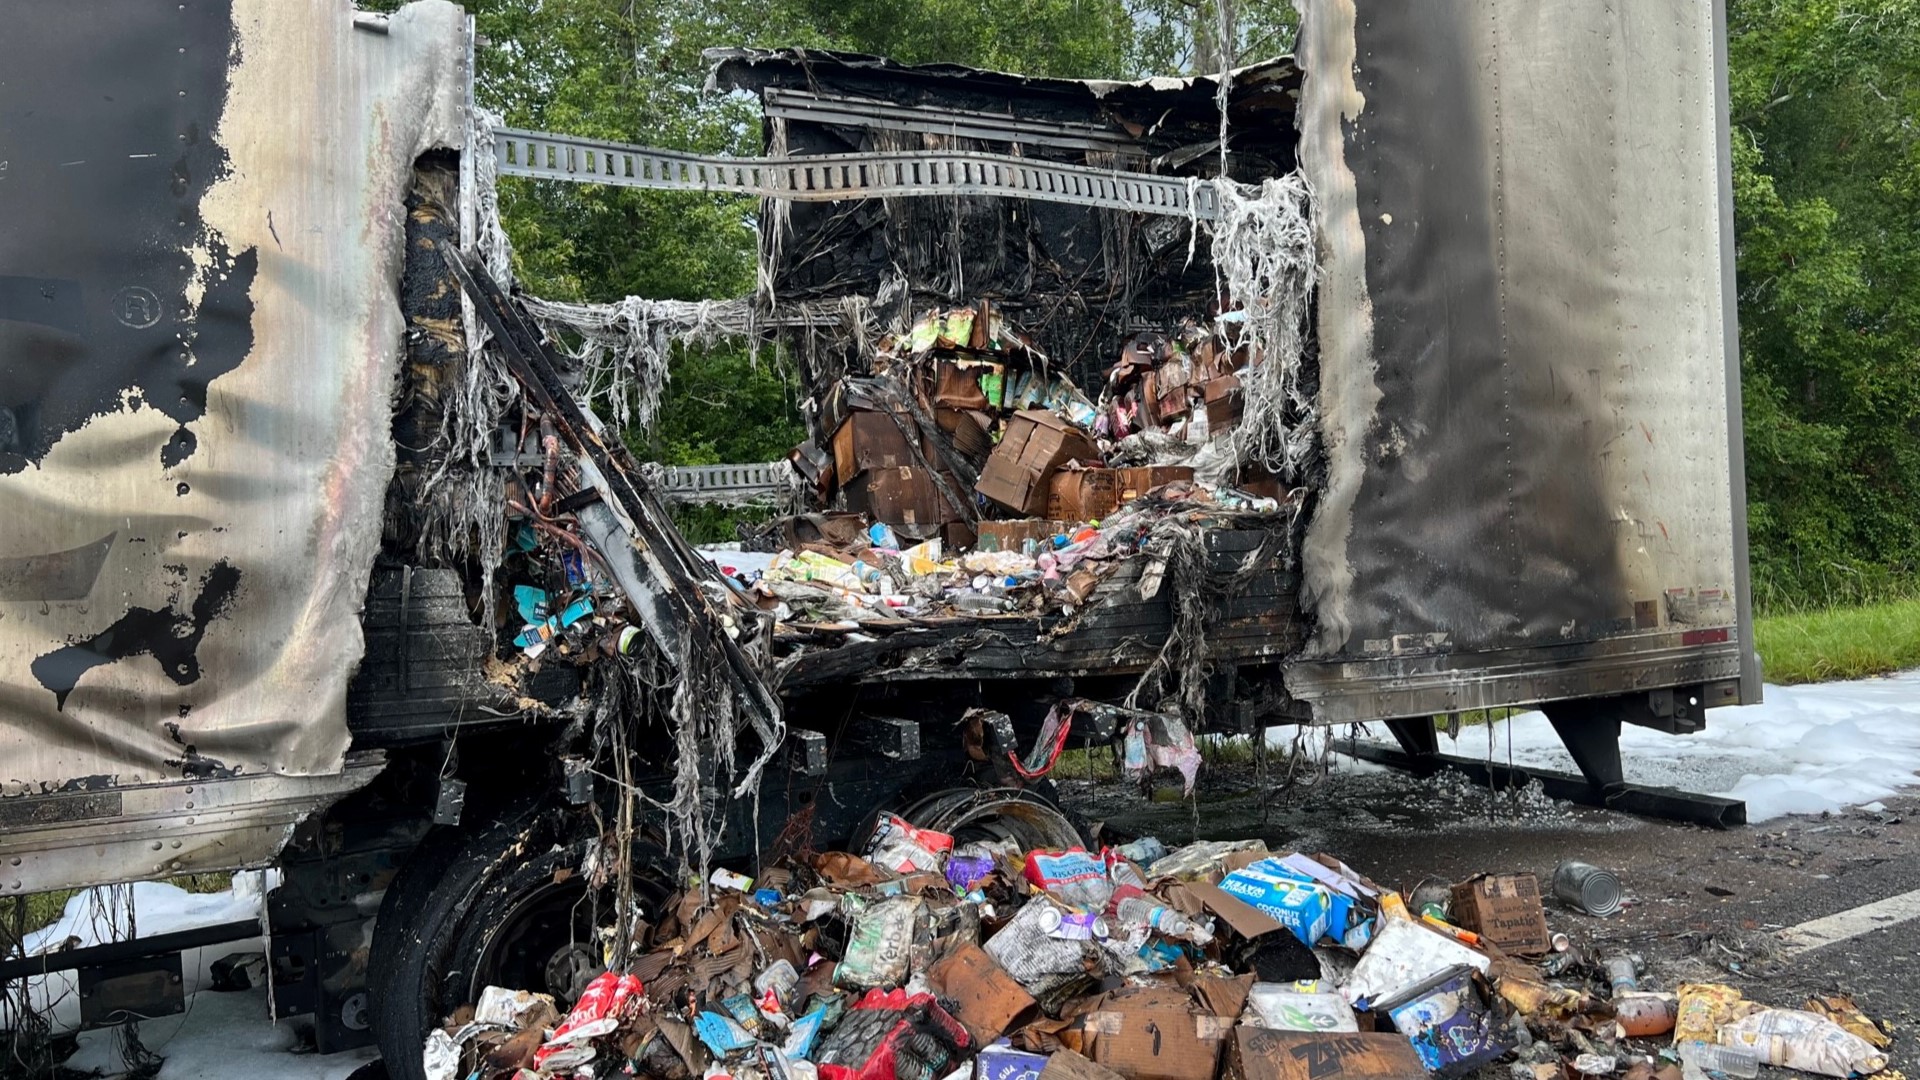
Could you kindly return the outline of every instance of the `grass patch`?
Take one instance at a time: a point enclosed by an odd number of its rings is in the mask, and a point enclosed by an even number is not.
[[[1782,685],[1867,677],[1920,666],[1920,599],[1906,599],[1884,603],[1764,615],[1755,620],[1756,639],[1767,681]]]

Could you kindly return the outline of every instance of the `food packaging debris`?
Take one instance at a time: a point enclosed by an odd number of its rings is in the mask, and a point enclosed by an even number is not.
[[[1884,1049],[1891,1045],[1891,1036],[1874,1021],[1858,1008],[1850,996],[1842,994],[1820,994],[1809,998],[1806,1010],[1825,1017],[1851,1033],[1864,1039],[1876,1048]]]
[[[903,990],[884,991],[871,990],[850,1009],[821,1043],[817,1056],[821,1080],[926,1080],[945,1075],[972,1044],[968,1032],[927,993],[910,994]]]
[[[944,873],[947,879],[957,892],[964,895],[971,892],[990,877],[996,871],[996,862],[990,854],[965,854],[957,852],[947,859]]]
[[[1619,1070],[1619,1058],[1613,1055],[1605,1055],[1594,1053],[1583,1053],[1576,1056],[1572,1064],[1574,1071],[1584,1076],[1593,1077],[1610,1075]]]
[[[1089,940],[1074,940],[1052,936],[1046,927],[1050,921],[1056,926],[1069,911],[1043,895],[1029,900],[984,944],[984,951],[1025,989],[1042,1002],[1093,981],[1092,976],[1111,967],[1110,952]]]
[[[614,1032],[630,1007],[638,1007],[644,1000],[641,980],[632,975],[606,971],[592,980],[566,1017],[555,1029],[547,1041],[534,1055],[534,1068],[542,1068],[557,1054],[590,1039]]]
[[[1375,1004],[1371,1011],[1390,1015],[1395,1029],[1407,1037],[1429,1071],[1441,1077],[1460,1077],[1510,1051],[1506,1025],[1500,1023],[1479,990],[1475,968],[1465,964],[1452,967]]]
[[[1369,1003],[1384,1000],[1457,965],[1464,964],[1484,973],[1492,965],[1490,957],[1452,938],[1404,917],[1387,917],[1383,921],[1341,991],[1357,1008],[1367,1008]]]
[[[900,816],[888,813],[880,815],[864,856],[874,864],[901,874],[943,871],[946,853],[953,849],[953,836],[932,830],[916,828]]]
[[[1451,898],[1452,921],[1508,953],[1518,955],[1541,955],[1551,950],[1551,939],[1546,922],[1538,881],[1534,874],[1483,874],[1453,886]]]
[[[708,881],[715,887],[749,894],[753,888],[753,879],[740,873],[722,868],[715,868],[711,874]]]
[[[782,1050],[789,1058],[809,1059],[829,1014],[829,1004],[823,1003],[817,1005],[795,1020],[789,1029]]]
[[[1760,1008],[1746,999],[1736,988],[1720,984],[1684,984],[1678,987],[1678,1000],[1673,1040],[1676,1045],[1687,1041],[1716,1042],[1720,1027]]]
[[[436,1028],[429,1032],[423,1050],[423,1069],[427,1080],[455,1080],[459,1076],[461,1052],[460,1047],[446,1031]]]
[[[755,978],[752,984],[756,993],[763,995],[771,992],[784,1004],[792,999],[793,993],[799,982],[799,974],[793,963],[782,957],[771,964]]]
[[[552,1028],[559,1020],[559,1013],[551,995],[494,986],[484,988],[475,1007],[474,1022],[511,1028],[516,1030],[529,1027]]]
[[[1097,1008],[1082,1017],[1083,1052],[1091,1060],[1131,1080],[1213,1080],[1233,1019],[1196,1012],[1190,995],[1182,989],[1156,986],[1119,989],[1103,998]]]
[[[1327,935],[1331,928],[1344,926],[1351,900],[1319,883],[1302,879],[1277,860],[1267,859],[1227,874],[1220,882],[1221,890],[1240,899],[1283,924],[1304,944],[1311,946]]]
[[[1717,1041],[1722,1045],[1752,1048],[1764,1063],[1835,1077],[1871,1074],[1885,1069],[1889,1058],[1868,1041],[1815,1012],[1786,1009],[1762,1009],[1718,1028]]]
[[[1234,855],[1248,855],[1247,863],[1267,855],[1264,843],[1257,840],[1199,841],[1183,846],[1145,868],[1147,878],[1154,880],[1170,878],[1186,881],[1217,881]]]
[[[696,1016],[693,1023],[695,1031],[701,1040],[716,1057],[725,1058],[756,1045],[756,1037],[732,1016],[704,1010]]]
[[[1337,993],[1296,991],[1286,984],[1254,983],[1248,994],[1246,1008],[1240,1023],[1275,1030],[1341,1032],[1356,1032],[1360,1029],[1354,1011],[1344,998]]]
[[[1016,1050],[1007,1040],[1000,1040],[984,1047],[976,1060],[977,1080],[1036,1080],[1048,1064],[1048,1056]]]
[[[1427,1075],[1424,1064],[1405,1037],[1395,1034],[1280,1031],[1253,1027],[1234,1028],[1228,1073],[1231,1080],[1416,1080]]]
[[[1030,851],[1026,856],[1024,873],[1028,881],[1062,903],[1087,911],[1104,911],[1114,890],[1103,859],[1082,849],[1075,848],[1062,851]]]
[[[855,917],[844,956],[833,977],[838,985],[859,989],[870,989],[899,986],[905,982],[909,973],[916,926],[924,910],[924,902],[915,895],[899,895],[876,902]]]
[[[963,942],[932,965],[927,974],[928,985],[942,1000],[951,1002],[953,1014],[967,1029],[977,1043],[985,1044],[999,1038],[1016,1019],[1035,1007],[1035,999],[980,947],[972,942]]]

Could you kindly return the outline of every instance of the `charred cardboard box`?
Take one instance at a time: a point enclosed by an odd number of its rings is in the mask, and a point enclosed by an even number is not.
[[[919,466],[925,454],[916,454],[904,432],[913,430],[912,419],[877,410],[853,409],[834,431],[831,443],[837,483],[843,488],[859,474],[872,470]]]
[[[1068,461],[1077,460],[1100,463],[1099,452],[1089,436],[1063,418],[1046,410],[1021,410],[1008,420],[1000,445],[992,453],[975,489],[984,497],[1004,507],[1031,517],[1045,513],[1050,479],[1055,470]]]
[[[1141,466],[1114,470],[1118,478],[1118,505],[1125,505],[1154,489],[1169,483],[1194,481],[1194,470],[1187,466]]]
[[[936,406],[934,413],[935,424],[949,436],[953,447],[963,458],[976,465],[985,462],[993,449],[993,442],[989,433],[993,423],[991,414],[981,411]]]
[[[1424,1080],[1428,1075],[1425,1065],[1406,1038],[1400,1034],[1285,1031],[1243,1026],[1235,1028],[1226,1071],[1227,1080]]]
[[[1244,412],[1244,396],[1241,382],[1235,375],[1227,374],[1209,380],[1201,384],[1201,396],[1207,418],[1208,432],[1215,434],[1226,431],[1238,424]]]
[[[986,410],[989,406],[988,396],[981,383],[981,376],[1000,369],[998,365],[960,363],[953,361],[939,361],[935,365],[933,400],[936,405],[957,410]]]
[[[969,942],[961,945],[931,966],[927,974],[929,984],[940,999],[952,1001],[952,1012],[980,1045],[991,1043],[1005,1033],[1017,1018],[1036,1007],[1035,999],[976,944]]]
[[[1048,517],[1062,522],[1084,522],[1101,520],[1111,515],[1119,504],[1119,476],[1116,470],[1101,468],[1076,468],[1069,466],[1058,469],[1051,479],[1047,510]]]
[[[851,409],[832,437],[834,471],[848,510],[889,525],[918,540],[938,534],[944,524],[965,519],[963,508],[945,495],[926,464],[936,459],[924,446],[915,448],[905,432],[916,430],[911,418],[873,409]],[[947,475],[945,486],[961,499],[967,498],[964,485]]]
[[[1551,941],[1537,878],[1532,874],[1483,874],[1453,886],[1449,911],[1456,924],[1479,935],[1504,951],[1516,955],[1539,955],[1550,951]]]
[[[979,521],[976,527],[976,550],[987,552],[1000,551],[1023,551],[1029,540],[1036,544],[1050,543],[1052,538],[1063,530],[1063,522],[1047,519],[1023,519],[1006,521]]]
[[[1082,1018],[1083,1050],[1089,1059],[1129,1080],[1214,1080],[1225,1039],[1235,1019],[1196,1011],[1190,993],[1175,987],[1147,986],[1114,991]]]
[[[928,471],[911,465],[865,470],[843,486],[847,508],[893,527],[897,531],[916,539],[925,539],[941,534],[948,523],[960,521],[965,515],[943,493]],[[950,476],[945,478],[948,489],[964,498],[964,486]]]

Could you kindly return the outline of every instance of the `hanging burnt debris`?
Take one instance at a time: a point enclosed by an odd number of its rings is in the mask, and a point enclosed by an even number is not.
[[[758,92],[766,108],[769,159],[937,150],[1158,183],[1155,205],[1035,174],[1027,196],[955,186],[926,159],[907,170],[955,189],[874,197],[764,199],[760,292],[731,302],[558,304],[503,290],[504,251],[447,258],[452,191],[423,166],[407,274],[415,342],[396,432],[439,431],[412,441],[393,491],[394,547],[427,557],[380,574],[370,618],[397,644],[358,687],[378,726],[425,735],[432,713],[456,707],[561,723],[556,781],[577,805],[596,804],[615,861],[641,836],[692,870],[784,827],[797,806],[836,808],[806,819],[813,843],[840,836],[866,808],[958,771],[1018,787],[1043,783],[1069,733],[1116,744],[1136,771],[1181,762],[1190,788],[1196,733],[1289,713],[1278,665],[1302,643],[1296,550],[1313,481],[1312,232],[1288,120],[1298,73],[1283,59],[1232,75],[1227,118],[1248,130],[1223,158],[1214,80],[1077,83],[819,54],[734,52],[717,58],[716,84]],[[790,458],[807,513],[775,521],[738,550],[692,550],[677,534],[617,433],[652,421],[674,348],[770,339],[800,366],[811,439]],[[893,760],[892,775],[841,767],[849,747]],[[785,784],[765,816],[754,807],[770,765]],[[479,666],[484,686],[440,676]],[[908,719],[942,715],[973,735]],[[460,324],[460,289],[479,318]],[[1131,721],[1088,723],[1117,708]]]
[[[927,309],[990,296],[1008,322],[1026,328],[1039,348],[1082,386],[1097,387],[1127,339],[1144,327],[1165,331],[1217,309],[1220,291],[1206,243],[1190,217],[1139,213],[1053,200],[964,195],[823,202],[769,200],[762,215],[764,284],[772,304],[865,297],[880,325],[909,322]],[[1112,82],[1033,78],[947,65],[906,66],[876,57],[793,49],[712,51],[714,86],[757,93],[763,103],[767,155],[779,158],[892,151],[980,151],[1066,165],[1203,180],[1221,176],[1216,80],[1204,77]],[[1227,96],[1231,145],[1226,177],[1249,186],[1294,173],[1293,112],[1300,75],[1290,59],[1282,58],[1233,72]],[[807,376],[824,384],[840,372],[831,362]],[[858,373],[867,357],[846,354],[839,359]],[[807,358],[832,345],[798,350]]]

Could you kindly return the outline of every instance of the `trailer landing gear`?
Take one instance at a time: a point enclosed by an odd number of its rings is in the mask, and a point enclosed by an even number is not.
[[[1700,696],[1683,688],[1653,694],[1556,702],[1543,708],[1581,775],[1534,767],[1521,767],[1439,752],[1434,722],[1426,717],[1390,720],[1386,723],[1400,750],[1347,738],[1335,744],[1338,751],[1424,777],[1451,768],[1496,791],[1523,786],[1537,779],[1552,798],[1644,816],[1724,828],[1747,824],[1744,801],[1626,782],[1618,743],[1624,722],[1678,733],[1698,730],[1704,725],[1697,710]]]

